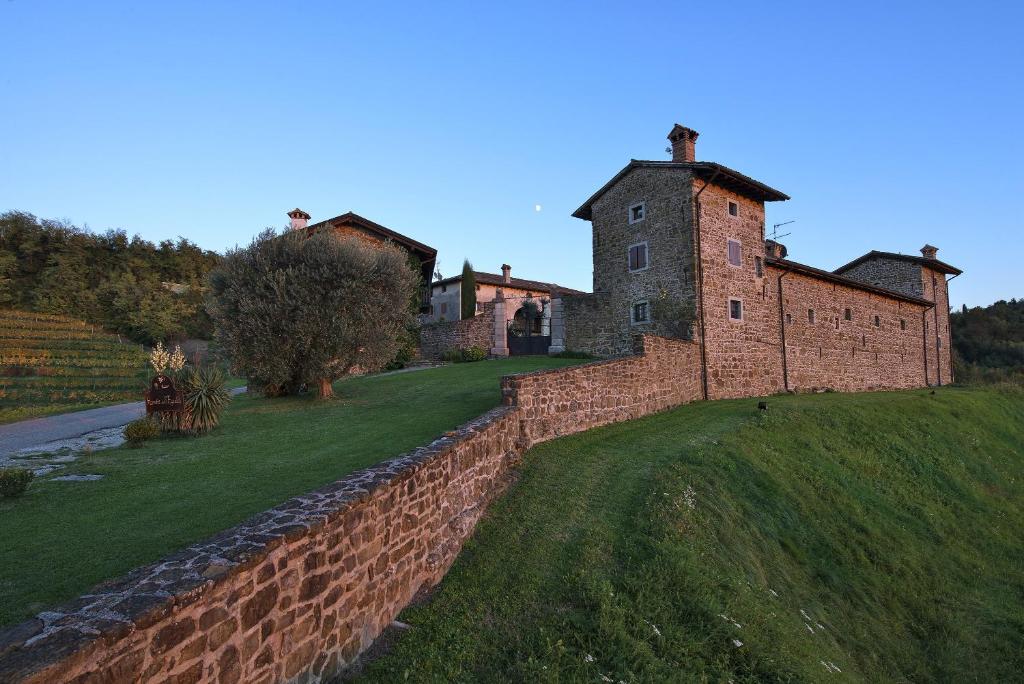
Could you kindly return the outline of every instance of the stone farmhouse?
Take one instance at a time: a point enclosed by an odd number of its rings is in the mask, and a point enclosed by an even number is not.
[[[511,265],[502,264],[501,275],[475,271],[476,313],[480,313],[488,304],[500,298],[509,303],[506,307],[506,322],[516,321],[516,315],[522,317],[522,301],[535,300],[543,315],[535,320],[536,334],[548,335],[548,323],[550,319],[550,308],[549,301],[553,293],[580,294],[584,293],[552,283],[511,277]],[[435,322],[457,320],[461,317],[462,297],[462,274],[432,282],[431,306],[429,314],[424,322]]]
[[[430,310],[430,283],[435,267],[437,255],[436,249],[383,226],[350,211],[342,215],[313,224],[308,223],[311,217],[307,212],[297,208],[286,213],[290,220],[290,228],[294,231],[305,231],[307,235],[322,230],[332,230],[338,236],[355,237],[377,245],[389,241],[405,250],[417,267],[424,284],[421,294],[421,314]]]
[[[937,259],[937,248],[925,245],[920,257],[873,251],[832,272],[788,260],[786,247],[765,237],[765,203],[790,199],[784,193],[718,163],[695,161],[696,131],[677,124],[671,131],[672,161],[631,161],[572,215],[593,224],[593,294],[565,295],[552,301],[552,353],[567,349],[607,356],[631,354],[637,333],[692,338],[699,347],[702,394],[705,399],[765,395],[783,391],[891,389],[948,384],[952,379],[947,276],[957,277],[962,271]]]

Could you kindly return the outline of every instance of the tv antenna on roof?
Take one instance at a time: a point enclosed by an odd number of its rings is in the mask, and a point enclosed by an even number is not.
[[[797,220],[789,220],[789,221],[773,224],[771,234],[768,239],[776,241],[781,238],[791,235],[791,231],[783,234],[778,234],[778,229],[782,226],[794,223]]]

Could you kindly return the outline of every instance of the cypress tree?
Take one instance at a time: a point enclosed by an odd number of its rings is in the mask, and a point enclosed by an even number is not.
[[[473,318],[476,313],[476,302],[477,304],[475,274],[471,264],[468,259],[464,261],[462,273],[461,288],[461,318],[466,319]]]

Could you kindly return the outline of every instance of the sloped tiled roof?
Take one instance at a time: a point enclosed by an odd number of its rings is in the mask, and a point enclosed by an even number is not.
[[[657,168],[690,170],[701,179],[726,188],[744,196],[763,201],[779,201],[791,199],[787,195],[739,172],[714,162],[681,162],[636,160],[634,159],[595,193],[578,209],[571,216],[586,220],[591,220],[591,207],[598,199],[622,178],[637,168]]]
[[[958,275],[963,272],[959,269],[937,259],[929,259],[922,256],[918,256],[873,250],[868,253],[836,269],[834,273],[841,274],[864,262],[874,258],[883,258],[899,260],[917,264],[934,270],[943,273],[954,275]]]
[[[553,283],[517,278],[511,278],[509,283],[504,283],[503,275],[474,271],[477,284],[483,284],[508,287],[540,292],[551,292],[555,290],[567,294],[586,294],[580,291]],[[462,280],[462,274],[433,282],[433,286],[450,284]]]
[[[383,226],[350,211],[346,213],[330,219],[309,225],[305,230],[312,232],[328,226],[336,227],[345,226],[354,226],[379,235],[384,239],[388,239],[413,251],[418,252],[429,259],[435,258],[437,253],[436,249]]]
[[[933,305],[932,301],[849,278],[836,273],[816,268],[786,259],[767,257],[765,263],[769,266],[773,266],[786,270],[857,289],[929,307]]]

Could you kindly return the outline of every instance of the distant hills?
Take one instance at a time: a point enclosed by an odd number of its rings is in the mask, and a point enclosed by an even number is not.
[[[63,222],[40,219],[26,212],[13,211],[0,214],[0,307],[65,316],[84,320],[145,344],[161,340],[192,337],[209,339],[213,328],[203,306],[203,284],[205,276],[221,259],[220,254],[200,248],[184,238],[153,243],[119,229],[98,233]]]
[[[956,363],[957,380],[962,382],[1011,380],[1024,381],[1024,299],[1010,299],[1009,301],[1001,300],[987,307],[964,308],[951,314],[950,321]]]

